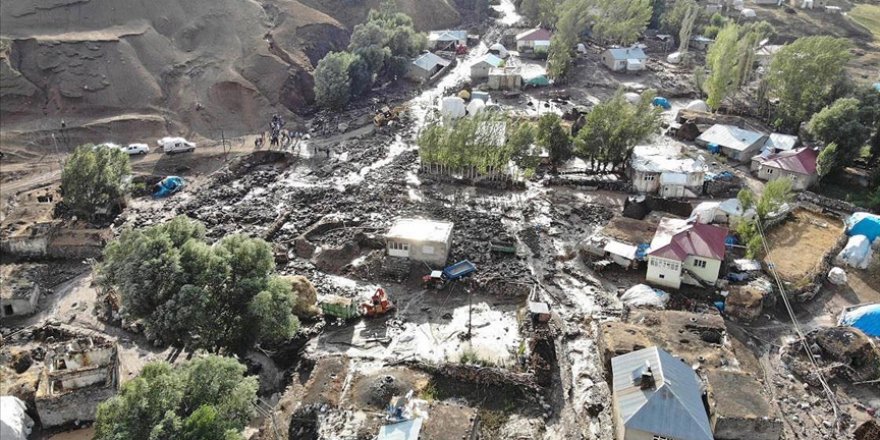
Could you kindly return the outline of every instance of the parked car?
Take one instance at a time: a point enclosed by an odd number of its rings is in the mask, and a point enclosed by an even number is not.
[[[196,144],[181,137],[165,137],[156,141],[160,147],[162,147],[164,153],[171,154],[194,151],[196,147]]]
[[[123,151],[130,155],[144,155],[149,153],[150,149],[147,144],[139,143],[134,143],[122,148],[122,152]]]

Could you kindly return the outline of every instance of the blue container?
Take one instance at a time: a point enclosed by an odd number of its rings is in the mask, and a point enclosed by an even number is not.
[[[663,109],[667,110],[671,109],[671,105],[667,99],[663,97],[655,97],[652,101],[652,105],[663,108]]]

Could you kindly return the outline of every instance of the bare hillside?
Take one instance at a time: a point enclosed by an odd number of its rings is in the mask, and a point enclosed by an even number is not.
[[[51,133],[57,133],[64,119],[71,144],[106,139],[125,142],[174,133],[218,139],[221,129],[228,136],[257,132],[273,112],[283,113],[291,120],[313,100],[311,72],[319,59],[328,51],[346,47],[352,26],[364,19],[369,9],[378,5],[378,0],[267,0],[161,0],[120,2],[112,0],[4,0],[0,9],[0,110],[3,122],[2,145],[26,144],[47,146]],[[452,25],[460,19],[455,9],[444,0],[430,2],[399,0],[401,9],[413,15],[420,28]]]

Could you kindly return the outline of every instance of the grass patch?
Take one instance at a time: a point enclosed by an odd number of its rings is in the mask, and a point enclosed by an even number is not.
[[[880,40],[880,6],[876,5],[860,4],[854,7],[848,14],[854,21],[869,30],[874,36],[874,40]]]
[[[461,364],[477,365],[485,367],[494,367],[498,365],[494,362],[490,361],[491,360],[481,358],[474,350],[470,349],[464,349],[461,354],[460,359]]]

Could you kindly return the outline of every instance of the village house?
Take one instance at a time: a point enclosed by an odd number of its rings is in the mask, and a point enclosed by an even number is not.
[[[7,318],[32,314],[36,311],[41,292],[40,288],[31,277],[26,265],[3,265],[0,269],[0,316]]]
[[[437,31],[431,31],[428,36],[429,47],[433,50],[455,50],[456,47],[460,46],[467,45],[467,31],[463,30],[439,30]]]
[[[470,68],[470,76],[472,80],[483,79],[488,78],[491,69],[501,67],[505,62],[498,56],[491,54],[486,54],[478,59]]]
[[[689,198],[698,197],[702,192],[705,175],[705,164],[701,157],[697,159],[679,157],[680,148],[676,149],[667,149],[649,146],[637,146],[633,151],[629,169],[631,180],[634,190],[640,193],[658,194],[665,198]]]
[[[655,440],[662,439],[691,440],[713,440],[712,431],[703,401],[700,380],[689,365],[660,348],[653,346],[611,358],[613,397],[613,412],[617,440]]]
[[[624,71],[631,72],[644,70],[646,67],[647,56],[641,48],[635,47],[629,48],[611,48],[602,53],[602,60],[605,65],[613,71]]]
[[[445,265],[452,242],[453,223],[448,222],[419,219],[398,219],[385,235],[387,254],[392,257],[408,258],[412,260],[421,261],[438,266]]]
[[[35,395],[35,405],[43,428],[50,428],[76,422],[94,421],[98,405],[116,394],[118,386],[118,363],[116,342],[106,338],[95,332],[86,331],[67,326],[57,326],[49,325],[40,330],[45,336],[45,341],[56,341],[47,345],[43,371],[40,375]]]
[[[818,177],[816,164],[818,153],[814,148],[804,147],[799,149],[773,154],[760,161],[757,167],[757,177],[763,180],[770,181],[784,177],[790,178],[792,182],[792,190],[805,190],[814,184],[818,181]]]
[[[487,84],[490,89],[495,90],[517,90],[522,87],[523,79],[519,67],[498,67],[496,68],[491,68],[488,73],[488,80]]]
[[[516,46],[518,51],[522,52],[547,53],[549,49],[552,33],[548,30],[541,28],[535,28],[516,35]]]
[[[711,153],[719,152],[729,158],[742,162],[749,160],[757,153],[764,144],[767,137],[761,133],[729,125],[717,124],[712,126],[704,132],[696,139],[696,143],[707,148]]]
[[[725,241],[728,232],[725,228],[678,219],[662,218],[647,253],[648,266],[646,280],[650,283],[676,289],[680,287],[682,282],[693,285],[714,284],[718,279],[725,253]]]
[[[451,62],[442,58],[435,54],[430,52],[426,52],[414,60],[409,66],[406,75],[411,80],[419,82],[427,81],[451,64]]]

